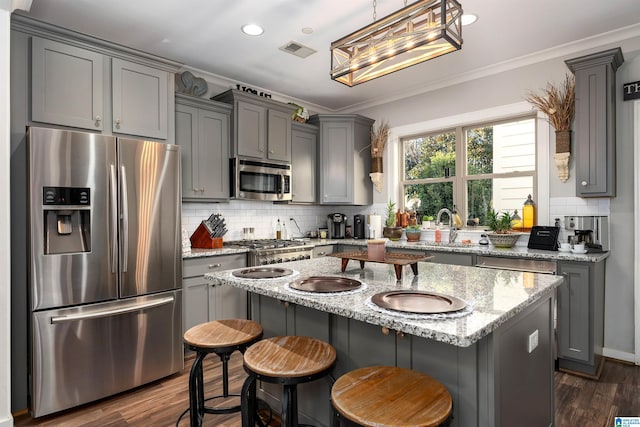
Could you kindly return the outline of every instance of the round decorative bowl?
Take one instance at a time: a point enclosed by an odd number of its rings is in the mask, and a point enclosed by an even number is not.
[[[492,245],[499,248],[510,248],[514,246],[518,240],[520,236],[520,234],[511,233],[507,234],[487,233],[487,237]]]
[[[402,236],[403,228],[401,227],[384,227],[383,230],[383,237],[385,237],[389,239],[390,240],[395,241],[400,240],[401,236]]]
[[[420,239],[421,234],[421,230],[417,229],[408,229],[404,231],[406,232],[407,241],[414,242],[419,241]]]

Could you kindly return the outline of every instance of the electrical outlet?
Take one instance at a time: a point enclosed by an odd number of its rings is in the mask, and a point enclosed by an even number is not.
[[[532,353],[534,349],[538,346],[538,331],[537,328],[534,332],[529,335],[528,340],[528,353]]]

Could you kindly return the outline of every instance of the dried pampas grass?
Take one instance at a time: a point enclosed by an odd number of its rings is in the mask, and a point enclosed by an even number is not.
[[[385,122],[381,122],[377,128],[374,125],[371,130],[371,156],[374,158],[383,158],[384,149],[388,139],[389,131],[389,125]]]
[[[548,120],[553,127],[558,131],[570,130],[575,112],[575,77],[571,74],[566,74],[564,82],[559,87],[549,83],[541,95],[530,92],[525,99],[548,116]]]

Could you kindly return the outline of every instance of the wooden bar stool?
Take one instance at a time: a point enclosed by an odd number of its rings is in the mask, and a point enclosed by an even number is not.
[[[329,344],[316,338],[297,336],[281,336],[262,340],[248,348],[244,355],[244,369],[249,375],[243,386],[242,396],[242,427],[255,427],[255,392],[257,380],[283,385],[281,421],[281,427],[298,427],[297,398],[296,384],[309,382],[328,375],[336,360],[336,350]]]
[[[190,425],[193,427],[202,425],[204,414],[224,414],[241,411],[241,405],[229,407],[206,407],[204,402],[218,398],[226,398],[230,396],[241,396],[237,394],[229,394],[228,375],[228,362],[232,353],[237,350],[244,353],[248,347],[260,340],[263,334],[263,330],[260,324],[251,320],[237,319],[228,319],[203,323],[195,326],[186,331],[183,338],[185,347],[196,352],[196,356],[190,372],[189,383],[189,409],[182,413],[176,424],[177,425],[186,412],[190,412]],[[204,395],[203,372],[202,364],[205,357],[212,353],[218,355],[222,363],[223,385],[222,394],[205,399]]]
[[[418,427],[437,426],[448,420],[452,411],[452,401],[449,392],[441,383],[422,373],[402,368],[386,366],[374,366],[357,369],[343,375],[334,383],[331,393],[331,400],[334,413],[333,420],[334,425],[391,427]]]

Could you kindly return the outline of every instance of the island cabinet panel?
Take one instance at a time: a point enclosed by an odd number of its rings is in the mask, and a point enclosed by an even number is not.
[[[183,332],[200,323],[228,318],[247,318],[247,295],[246,291],[227,285],[218,284],[203,277],[205,273],[247,267],[246,254],[228,255],[183,259]]]
[[[193,201],[212,200],[228,200],[230,195],[229,178],[229,130],[231,107],[225,104],[185,95],[176,94],[176,144],[181,145],[183,200]]]
[[[41,122],[98,131],[102,131],[104,127],[104,111],[103,64],[104,58],[101,54],[50,40],[34,37],[32,41],[32,121]]]
[[[616,193],[616,157],[615,142],[616,115],[615,111],[616,99],[616,71],[623,62],[623,56],[620,47],[565,61],[575,75],[575,137],[576,191],[579,197],[614,197]]]
[[[375,121],[360,115],[346,115],[322,114],[310,117],[309,123],[319,126],[319,203],[324,204],[355,205],[370,205],[373,200],[373,187],[369,177],[371,162],[371,156],[369,151],[371,127]]]
[[[210,98],[214,100],[233,105],[231,141],[231,153],[233,157],[241,156],[264,160],[270,160],[288,163],[292,161],[291,135],[292,131],[291,120],[291,115],[295,109],[291,105],[242,91],[232,89]]]
[[[592,263],[561,262],[557,271],[564,277],[565,281],[558,289],[557,295],[558,317],[558,356],[560,369],[595,377],[599,376],[599,371],[603,362],[602,353],[604,337],[604,291],[605,269],[604,262]]]
[[[292,198],[292,203],[314,203],[317,201],[316,180],[317,169],[316,165],[317,149],[317,127],[311,125],[294,122],[292,125]]]

